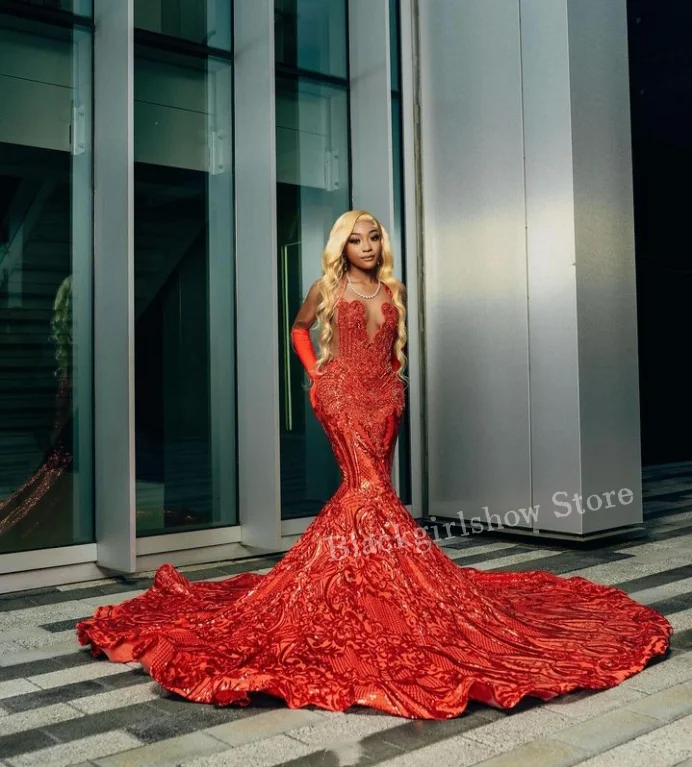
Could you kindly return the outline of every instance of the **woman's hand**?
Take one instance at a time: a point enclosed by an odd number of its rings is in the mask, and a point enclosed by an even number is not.
[[[316,371],[317,353],[312,343],[309,330],[312,326],[316,318],[317,308],[321,299],[319,286],[320,280],[316,280],[311,286],[306,297],[297,314],[291,329],[291,338],[294,349],[300,359],[307,374],[311,381],[311,385],[308,392],[310,402],[314,410],[316,406],[316,391],[318,376]]]
[[[316,410],[316,393],[318,382],[317,384],[318,378],[313,376],[311,385],[308,393],[310,402],[312,406],[313,410]]]

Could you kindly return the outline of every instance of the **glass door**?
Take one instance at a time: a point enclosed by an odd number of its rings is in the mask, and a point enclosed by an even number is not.
[[[236,462],[234,391],[234,305],[232,137],[232,78],[230,56],[230,16],[209,15],[205,5],[164,4],[155,14],[150,3],[135,2],[134,111],[134,255],[136,523],[138,537],[200,530],[237,524]]]

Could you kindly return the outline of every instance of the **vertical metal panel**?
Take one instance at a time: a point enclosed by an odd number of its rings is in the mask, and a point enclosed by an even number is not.
[[[388,230],[393,230],[394,210],[392,152],[392,124],[389,19],[389,0],[349,0],[349,56],[352,180],[352,198],[354,208],[368,210],[379,219]]]
[[[530,322],[532,462],[534,504],[540,504],[539,525],[541,530],[584,534],[641,522],[641,497],[635,287],[627,58],[626,9],[624,0],[613,3],[521,0],[525,130]],[[616,494],[625,487],[635,495],[633,502],[621,504]],[[581,496],[581,514],[573,496]],[[604,497],[613,491],[610,504]]]
[[[210,352],[211,459],[212,463],[212,517],[215,523],[237,523],[237,472],[235,415],[236,411],[235,364],[235,323],[234,300],[235,289],[233,184],[232,69],[223,62],[212,61],[208,63],[208,115],[209,167],[207,184],[209,209],[208,214]]]
[[[133,0],[95,0],[94,80],[94,323],[95,409],[95,494],[98,564],[103,567],[126,572],[135,571],[135,514],[134,407],[134,272],[133,193]]]
[[[277,235],[276,214],[275,64],[274,55],[274,0],[234,0],[235,65],[236,249],[237,257],[237,350],[239,501],[243,544],[277,550],[280,544],[280,467],[279,427]]]
[[[580,534],[583,520],[578,513],[566,513],[566,508],[555,504],[553,498],[565,502],[581,490],[579,387],[579,366],[578,361],[574,213],[568,31],[566,5],[552,0],[521,0],[521,29],[524,107],[530,339],[530,393],[533,506],[538,506],[538,529]]]
[[[400,0],[401,90],[403,144],[404,216],[404,230],[401,237],[405,243],[407,284],[408,342],[408,401],[411,437],[411,511],[415,518],[423,515],[423,485],[422,466],[424,449],[422,415],[422,363],[420,337],[420,314],[418,228],[421,223],[418,219],[416,185],[416,87],[417,47],[413,4],[412,0]]]
[[[576,262],[583,497],[628,488],[635,496],[631,503],[598,509],[597,499],[584,516],[584,533],[637,523],[642,521],[641,468],[633,202],[626,1],[567,0],[569,27],[576,245]]]
[[[485,517],[483,506],[492,514],[527,507],[531,497],[530,476],[528,386],[528,349],[521,73],[518,0],[484,0],[480,2],[437,0],[419,3],[424,239],[427,422],[429,446],[429,513],[454,516],[462,509],[466,517]]]
[[[76,426],[74,444],[74,463],[77,468],[73,481],[73,540],[92,540],[94,535],[93,501],[94,497],[93,412],[93,221],[93,121],[92,116],[93,40],[91,31],[74,28],[73,56],[72,155],[71,211],[72,215],[72,272],[71,276],[73,321],[72,332],[72,348],[74,370],[72,383],[73,397],[73,421]]]
[[[394,220],[393,153],[391,86],[390,19],[389,2],[395,0],[349,0],[349,51],[352,188],[353,208],[371,211],[389,231],[393,234]],[[399,446],[397,442],[392,467],[394,487],[399,487]],[[395,272],[401,275],[401,253],[394,252]]]

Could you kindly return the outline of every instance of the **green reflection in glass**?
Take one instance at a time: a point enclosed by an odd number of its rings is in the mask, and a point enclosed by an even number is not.
[[[347,77],[347,21],[345,0],[275,0],[275,29],[276,63],[315,73],[343,78]]]
[[[84,543],[93,540],[92,450],[91,103],[91,34],[85,30],[45,25],[23,19],[0,16],[0,87],[3,117],[0,121],[0,379],[0,553]]]
[[[230,64],[208,57],[191,57],[137,46],[135,54],[135,407],[137,528],[139,535],[223,526],[237,523],[236,456],[234,401],[233,198],[232,194],[231,129],[232,82]]]
[[[349,183],[347,94],[345,89],[308,81],[279,78],[276,87],[277,201],[279,297],[281,462],[282,518],[310,516],[316,513],[337,488],[341,476],[327,439],[310,406],[304,386],[305,379],[302,368],[290,346],[290,325],[309,287],[321,275],[321,253],[334,220],[349,207]]]
[[[134,22],[135,28],[225,51],[231,51],[232,7],[232,0],[135,0],[134,9]]]

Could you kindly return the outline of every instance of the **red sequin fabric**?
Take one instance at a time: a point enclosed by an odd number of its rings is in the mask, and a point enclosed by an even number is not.
[[[284,700],[291,709],[309,706],[341,712],[356,704],[407,718],[448,719],[463,713],[470,699],[510,709],[527,695],[545,700],[578,688],[597,690],[612,687],[642,669],[651,658],[666,651],[672,631],[669,621],[652,609],[637,603],[620,590],[576,577],[562,578],[545,571],[491,573],[456,565],[412,518],[390,484],[392,453],[404,404],[404,388],[392,369],[392,347],[397,333],[397,311],[393,304],[382,305],[383,321],[373,338],[368,337],[365,306],[359,301],[337,304],[338,351],[316,383],[315,411],[330,440],[344,478],[339,488],[285,557],[267,574],[242,574],[220,582],[190,582],[169,564],[160,568],[149,591],[120,605],[100,607],[92,618],[78,624],[79,640],[116,662],[138,661],[163,688],[200,703],[249,705],[251,692],[262,691]]]

